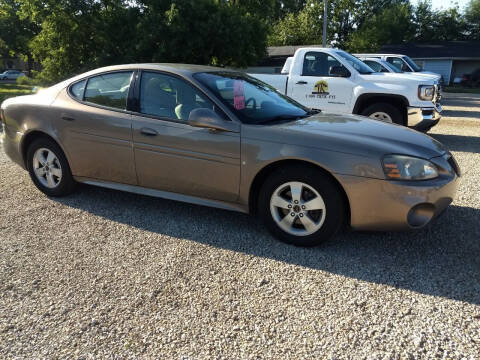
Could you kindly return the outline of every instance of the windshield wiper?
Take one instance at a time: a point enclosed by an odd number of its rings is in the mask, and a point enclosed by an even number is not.
[[[301,119],[311,116],[309,115],[279,115],[275,116],[259,122],[259,124],[265,124],[275,122],[293,120]]]

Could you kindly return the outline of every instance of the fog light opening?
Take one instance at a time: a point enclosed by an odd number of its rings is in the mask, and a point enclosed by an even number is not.
[[[429,223],[433,217],[435,212],[435,205],[427,203],[421,203],[423,204],[418,204],[413,207],[409,212],[407,216],[407,220],[409,225],[413,228],[419,228],[423,227]]]

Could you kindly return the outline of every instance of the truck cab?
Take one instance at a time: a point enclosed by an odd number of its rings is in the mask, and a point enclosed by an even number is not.
[[[438,85],[433,79],[411,75],[391,73],[378,73],[354,56],[340,49],[324,48],[298,48],[293,57],[287,75],[251,74],[255,77],[271,85],[305,106],[331,113],[358,114],[411,127],[423,131],[427,131],[439,121],[441,109]]]

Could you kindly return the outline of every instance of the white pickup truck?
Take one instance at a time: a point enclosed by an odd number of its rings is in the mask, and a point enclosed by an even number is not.
[[[349,113],[358,114],[411,127],[421,131],[427,131],[439,121],[442,108],[439,102],[440,97],[438,81],[421,76],[391,73],[377,73],[357,58],[342,50],[327,48],[298,48],[291,62],[288,75],[278,74],[249,74],[269,84],[295,100],[308,107],[332,113]]]

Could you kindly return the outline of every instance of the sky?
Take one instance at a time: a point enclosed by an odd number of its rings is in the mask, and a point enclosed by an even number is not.
[[[432,8],[436,10],[441,9],[446,9],[452,7],[456,2],[461,10],[464,10],[465,6],[468,4],[469,0],[432,0]],[[418,0],[411,0],[411,4],[416,5],[418,2]]]

